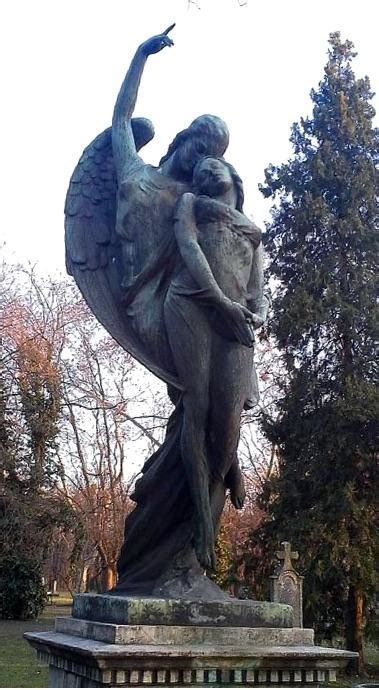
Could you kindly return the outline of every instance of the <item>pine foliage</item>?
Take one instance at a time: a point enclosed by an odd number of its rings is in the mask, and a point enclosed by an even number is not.
[[[324,633],[328,628],[331,632],[352,621],[351,601],[360,597],[367,605],[375,585],[375,494],[377,486],[375,426],[378,418],[378,395],[376,385],[375,342],[377,338],[376,271],[378,212],[378,174],[379,134],[373,123],[375,112],[371,102],[373,96],[368,78],[356,79],[351,65],[355,55],[351,41],[342,41],[339,33],[332,33],[323,81],[311,93],[314,114],[293,125],[291,137],[293,155],[287,163],[267,168],[261,192],[275,202],[267,232],[267,249],[271,262],[269,271],[278,285],[274,305],[273,329],[286,363],[288,383],[280,404],[280,415],[277,421],[266,419],[265,428],[270,440],[278,446],[280,473],[268,484],[262,500],[272,519],[261,534],[273,551],[282,539],[291,540],[303,557],[300,567],[305,577],[305,621]]]

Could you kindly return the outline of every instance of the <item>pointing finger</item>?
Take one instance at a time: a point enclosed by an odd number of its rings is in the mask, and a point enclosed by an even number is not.
[[[176,24],[174,23],[168,27],[163,33],[167,35],[175,26]]]

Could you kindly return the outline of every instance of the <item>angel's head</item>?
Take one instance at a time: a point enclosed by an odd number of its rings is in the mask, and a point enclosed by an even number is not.
[[[233,166],[222,158],[210,156],[205,156],[195,166],[193,174],[193,181],[196,192],[213,198],[224,197],[229,191],[237,210],[242,212],[244,200],[243,182]]]
[[[219,157],[223,155],[229,143],[229,134],[227,126],[221,118],[213,115],[202,115],[195,119],[188,128],[178,133],[170,145],[166,154],[160,161],[160,166],[170,161],[172,165],[173,172],[183,180],[191,181],[194,168],[200,159],[206,156],[210,156]]]

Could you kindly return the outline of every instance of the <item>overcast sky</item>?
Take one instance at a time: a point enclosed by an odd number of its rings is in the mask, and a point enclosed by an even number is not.
[[[330,32],[340,30],[343,37],[353,41],[359,54],[354,64],[357,76],[369,75],[374,92],[379,89],[378,31],[378,3],[374,1],[318,0],[314,2],[274,0],[264,2],[255,0],[203,0],[193,3],[183,0],[0,0],[0,55],[2,67],[1,236],[14,258],[40,263],[43,270],[64,271],[63,226],[63,205],[69,179],[82,150],[94,136],[110,124],[115,99],[129,63],[139,43],[176,21],[177,25],[172,34],[176,46],[148,59],[135,114],[148,117],[155,123],[156,137],[143,151],[143,158],[155,165],[175,134],[198,115],[206,112],[220,115],[229,125],[231,136],[227,157],[244,179],[246,194],[245,210],[261,225],[269,215],[269,202],[263,200],[257,188],[267,164],[285,162],[290,152],[288,141],[291,124],[311,110],[309,93],[322,77]]]

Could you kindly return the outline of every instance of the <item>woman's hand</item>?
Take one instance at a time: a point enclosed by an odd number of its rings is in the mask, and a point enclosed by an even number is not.
[[[228,325],[234,334],[237,341],[248,347],[253,347],[255,339],[253,329],[254,316],[250,310],[238,303],[231,300],[226,300],[222,306],[222,313]]]
[[[169,27],[161,34],[153,37],[144,42],[140,47],[141,51],[146,57],[152,54],[159,53],[164,47],[169,46],[170,47],[174,45],[173,40],[169,38],[167,34],[174,28],[175,24],[173,24]]]

